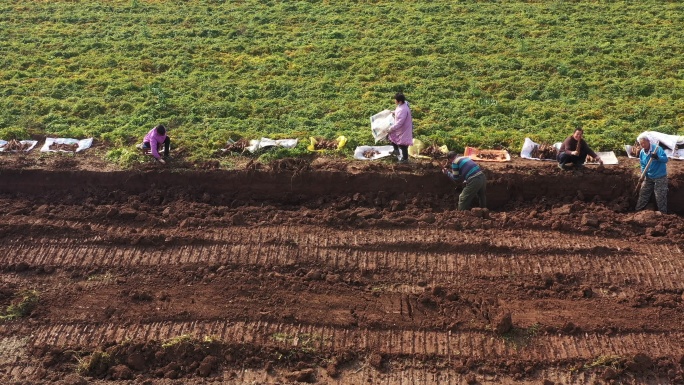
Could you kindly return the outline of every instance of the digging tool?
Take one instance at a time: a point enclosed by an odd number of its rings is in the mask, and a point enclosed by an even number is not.
[[[641,174],[634,191],[634,195],[637,195],[640,189],[640,187],[643,181],[653,159],[654,158],[650,157],[648,162]],[[655,153],[660,145],[656,145],[656,146],[653,151],[653,153]]]

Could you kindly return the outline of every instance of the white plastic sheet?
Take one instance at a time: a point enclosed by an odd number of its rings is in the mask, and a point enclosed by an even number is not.
[[[294,147],[298,144],[298,139],[287,139],[275,140],[268,138],[263,138],[256,140],[250,140],[250,146],[246,147],[247,150],[253,153],[261,149],[278,146],[289,149]]]
[[[672,159],[677,160],[684,160],[684,149],[679,149],[674,151],[670,150],[667,150],[665,151],[667,156]]]
[[[614,152],[613,151],[609,151],[607,152],[596,152],[596,153],[600,158],[603,162],[603,165],[616,165],[618,164],[618,160]],[[586,162],[586,164],[599,164],[598,160],[595,162]]]
[[[526,159],[536,160],[549,161],[557,161],[554,159],[543,159],[531,157],[534,150],[538,148],[539,144],[534,142],[529,138],[525,138],[524,143],[521,150],[520,157]],[[553,145],[558,151],[563,143],[558,142]]]
[[[355,148],[354,155],[354,159],[365,160],[374,160],[390,156],[394,148],[390,144],[385,146],[359,146]],[[374,156],[370,158],[366,158],[363,153],[370,150],[373,150],[377,152]]]
[[[71,138],[47,138],[45,142],[40,151],[43,152],[70,152],[72,151],[60,150],[51,150],[50,147],[53,144],[78,144],[77,149],[73,152],[80,152],[85,150],[91,147],[93,142],[93,138],[89,138],[80,140]]]
[[[653,131],[645,131],[638,135],[637,142],[644,137],[648,138],[652,144],[659,144],[671,150],[675,150],[679,146],[684,146],[684,136],[670,135],[657,132]]]
[[[673,150],[665,148],[663,148],[664,151],[667,157],[672,159],[675,160],[684,160],[684,148],[680,149]],[[629,145],[625,145],[625,150],[627,154],[628,158],[638,158],[632,155],[632,150],[634,146]]]
[[[637,136],[637,142],[642,138],[646,137],[650,142],[652,144],[657,144],[661,146],[668,157],[675,160],[684,160],[684,148],[679,148],[684,146],[684,136],[670,135],[653,131],[645,131]],[[629,145],[624,145],[629,158],[634,158],[631,153],[633,146]]]
[[[29,144],[28,148],[24,150],[24,152],[28,152],[32,150],[37,144],[38,142],[34,140],[21,140],[20,143],[24,145]],[[0,152],[6,152],[5,145],[10,142],[4,140],[0,140]],[[7,150],[7,152],[17,152],[15,151],[11,151]]]

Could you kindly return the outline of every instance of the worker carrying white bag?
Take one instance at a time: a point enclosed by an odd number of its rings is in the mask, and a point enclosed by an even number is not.
[[[413,144],[413,125],[411,113],[408,102],[402,92],[397,92],[394,97],[396,107],[394,111],[385,110],[371,117],[371,127],[376,143],[382,139],[387,138],[393,147],[392,155],[397,156],[398,163],[408,163],[408,147]]]

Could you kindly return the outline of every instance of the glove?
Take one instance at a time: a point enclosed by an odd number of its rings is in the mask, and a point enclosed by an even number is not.
[[[654,152],[650,155],[652,159],[657,160],[659,159],[659,155],[658,157],[657,153]]]

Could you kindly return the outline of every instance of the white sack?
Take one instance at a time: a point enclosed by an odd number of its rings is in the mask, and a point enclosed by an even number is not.
[[[278,146],[289,149],[294,147],[298,144],[298,139],[287,139],[275,140],[267,138],[263,138],[256,140],[250,140],[250,146],[246,147],[246,149],[253,153],[261,149],[271,147]]]
[[[384,110],[370,117],[372,133],[376,143],[383,139],[387,136],[389,132],[389,128],[394,124],[394,118],[391,110]]]

